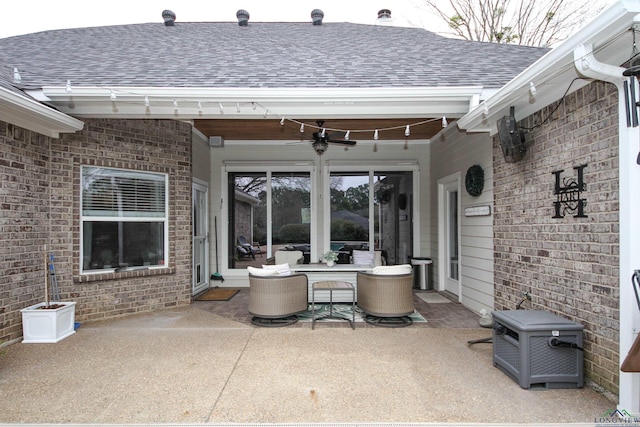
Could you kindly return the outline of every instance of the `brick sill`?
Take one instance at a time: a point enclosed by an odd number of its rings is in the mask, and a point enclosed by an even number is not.
[[[90,274],[74,275],[73,279],[74,283],[84,283],[102,281],[126,279],[130,278],[143,277],[174,274],[176,269],[172,267],[170,268],[159,268],[135,270]]]

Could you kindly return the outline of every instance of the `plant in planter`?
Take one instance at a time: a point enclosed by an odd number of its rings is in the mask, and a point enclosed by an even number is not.
[[[334,265],[338,258],[338,253],[333,251],[328,251],[323,255],[323,259],[326,261],[326,265],[330,267]]]
[[[23,327],[23,343],[55,343],[75,333],[75,302],[50,301],[49,282],[52,282],[56,291],[54,294],[58,300],[57,290],[57,280],[55,276],[55,271],[53,267],[53,257],[51,257],[51,264],[48,263],[48,259],[45,255],[45,287],[44,302],[39,303],[25,308],[21,310]]]

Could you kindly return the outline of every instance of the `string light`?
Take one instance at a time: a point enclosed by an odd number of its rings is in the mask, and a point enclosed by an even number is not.
[[[146,108],[147,106],[147,109],[150,105],[150,103],[148,95],[144,97],[144,104]]]
[[[379,136],[379,133],[377,128],[374,133],[374,137],[373,135],[374,140],[378,140]]]
[[[201,116],[203,112],[202,104],[201,101],[198,101],[198,112]]]
[[[485,103],[487,102],[483,103],[483,114],[486,118],[489,114],[489,110],[487,104]]]
[[[304,123],[301,123],[300,128],[300,133],[304,133]]]
[[[240,105],[240,104],[238,101],[236,104],[236,112],[239,113],[241,112]]]
[[[407,125],[405,131],[405,135],[406,137],[410,136],[410,127],[411,126]]]
[[[321,135],[321,136],[323,139],[326,135],[326,129],[324,128],[322,128]]]
[[[347,140],[349,139],[350,135],[350,130],[348,130],[345,135],[344,139]]]
[[[535,86],[533,82],[530,82],[529,86],[529,90],[532,97],[535,97],[537,93],[536,87]]]
[[[285,122],[285,118],[283,116],[280,121],[280,125],[283,126],[284,126]]]
[[[14,67],[13,72],[13,78],[15,83],[21,83],[22,81],[22,80],[21,76],[17,67]]]
[[[117,97],[114,91],[112,90],[111,89],[110,97],[111,101],[115,101],[117,98]]]
[[[222,103],[220,101],[219,104],[219,111],[222,116],[224,113],[224,108]]]
[[[443,116],[442,121],[442,127],[445,128],[449,125],[448,124],[447,120],[445,116]]]
[[[174,100],[173,103],[174,109],[174,113],[177,114],[178,114],[178,104],[177,100]]]
[[[68,79],[66,85],[65,90],[67,93],[71,93],[72,92],[71,81],[69,80]],[[17,72],[17,69],[16,70]]]

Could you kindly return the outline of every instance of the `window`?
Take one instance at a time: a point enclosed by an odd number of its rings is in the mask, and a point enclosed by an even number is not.
[[[325,224],[330,249],[339,253],[339,262],[350,262],[351,251],[360,249],[381,251],[386,263],[391,265],[407,263],[409,258],[414,252],[414,222],[413,211],[416,205],[413,196],[417,170],[412,165],[384,170],[369,169],[353,172],[354,166],[333,161],[334,165],[329,165],[328,186],[330,197],[325,208],[327,222]]]
[[[168,229],[168,206],[167,193],[168,177],[164,174],[141,172],[99,167],[81,167],[81,250],[82,256],[81,269],[82,273],[95,272],[136,266],[159,267],[167,265]]]
[[[246,268],[247,262],[253,261],[256,255],[251,252],[257,246],[271,254],[285,246],[289,249],[301,250],[308,261],[311,253],[311,175],[308,171],[292,172],[282,172],[276,170],[265,172],[248,172],[229,173],[230,224],[229,237],[231,244],[229,262],[229,268]],[[242,242],[249,242],[250,246],[243,246]]]

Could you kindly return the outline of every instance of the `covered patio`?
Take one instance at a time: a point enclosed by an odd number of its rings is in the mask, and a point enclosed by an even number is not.
[[[123,423],[219,424],[240,423],[340,423],[376,424],[420,423],[439,425],[458,423],[522,424],[535,423],[582,423],[590,425],[615,409],[615,403],[591,388],[535,391],[522,388],[492,365],[491,345],[483,344],[470,345],[466,342],[486,337],[491,331],[478,326],[477,317],[458,303],[428,304],[415,296],[416,309],[428,320],[400,330],[372,327],[360,322],[353,331],[346,322],[317,324],[314,331],[307,322],[294,327],[276,329],[251,327],[246,309],[248,290],[244,290],[226,302],[195,302],[189,306],[81,325],[76,333],[55,345],[19,344],[8,347],[0,354],[2,395],[0,402],[0,423],[118,424]]]

